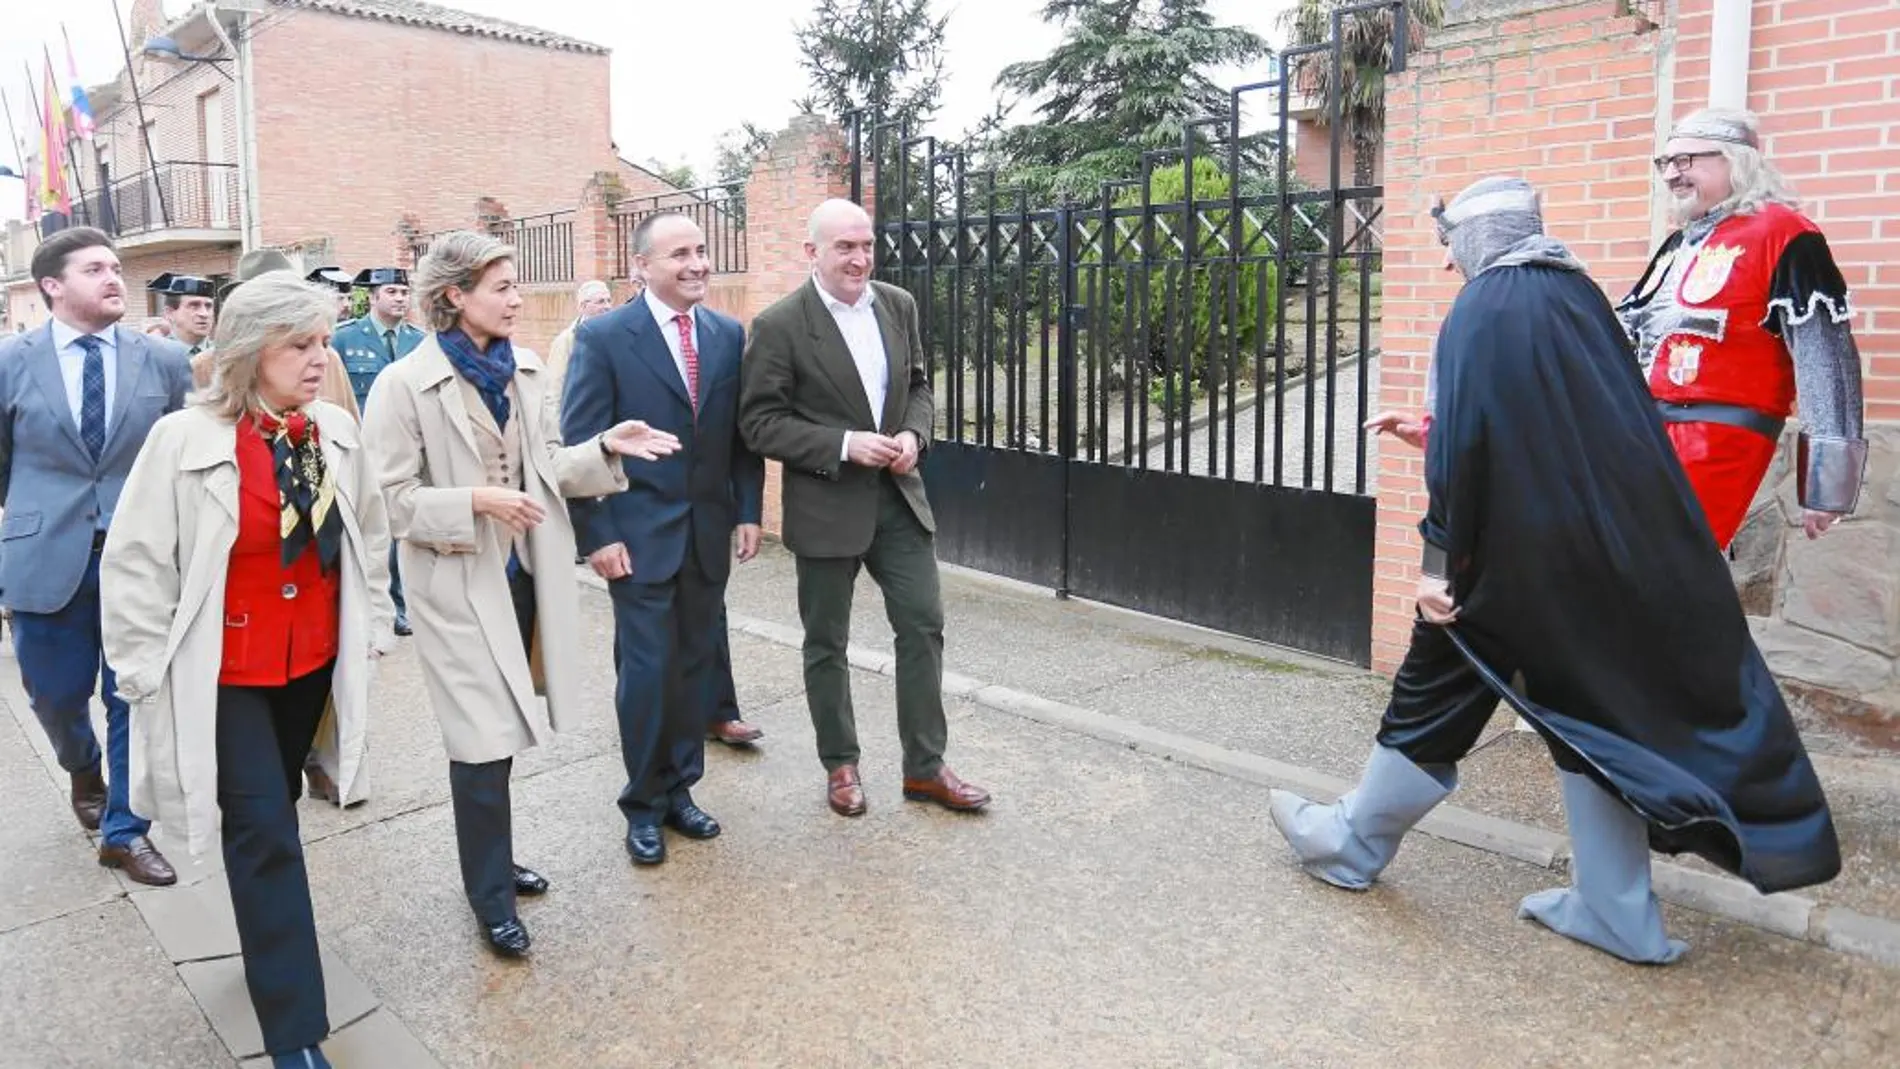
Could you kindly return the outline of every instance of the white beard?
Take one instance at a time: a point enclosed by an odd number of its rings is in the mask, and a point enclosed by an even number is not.
[[[1684,226],[1707,213],[1697,209],[1698,199],[1694,190],[1690,190],[1680,196],[1672,192],[1669,210],[1670,217],[1674,225],[1679,228]]]

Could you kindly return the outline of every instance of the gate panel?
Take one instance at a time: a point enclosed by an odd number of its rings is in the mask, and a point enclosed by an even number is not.
[[[1402,0],[1371,0],[1330,9],[1330,39],[1283,51],[1270,80],[1233,89],[1221,114],[1184,121],[1180,146],[1143,151],[1139,173],[1106,184],[1091,202],[1038,205],[959,152],[893,123],[853,121],[853,193],[874,189],[877,276],[916,297],[939,419],[923,468],[937,518],[940,558],[1074,594],[1359,664],[1370,664],[1375,512],[1369,444],[1361,428],[1375,392],[1382,188],[1342,182],[1338,78],[1315,79],[1316,65],[1340,63],[1343,19],[1393,19],[1399,43],[1408,39]],[[1331,181],[1315,189],[1293,180],[1288,151],[1296,142],[1289,101],[1319,95],[1328,109]],[[1402,69],[1404,47],[1395,47],[1391,70]]]
[[[952,442],[935,442],[925,454],[922,471],[938,527],[936,539],[940,559],[1036,585],[1061,588],[1064,557],[1064,463],[1059,457]]]
[[[1071,468],[1070,585],[1075,594],[1361,665],[1370,663],[1373,575],[1366,563],[1373,553],[1377,502],[1372,498],[1080,463]]]

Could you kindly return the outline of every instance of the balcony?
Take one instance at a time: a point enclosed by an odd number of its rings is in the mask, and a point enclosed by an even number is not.
[[[204,162],[167,162],[129,176],[118,178],[105,190],[92,189],[74,205],[75,222],[98,227],[115,236],[125,251],[159,252],[196,246],[238,244],[241,240],[239,171],[237,164]]]

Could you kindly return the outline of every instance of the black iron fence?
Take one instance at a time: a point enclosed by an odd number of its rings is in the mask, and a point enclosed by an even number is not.
[[[94,226],[118,236],[133,236],[168,229],[235,230],[240,227],[240,193],[237,164],[194,161],[160,163],[156,167],[116,179],[102,189],[90,189],[74,203],[74,222]]]
[[[514,247],[518,282],[523,283],[559,283],[575,281],[573,226],[575,212],[571,209],[534,216],[499,220],[479,229]],[[438,239],[451,231],[439,231],[411,239],[410,246],[413,262],[419,263]]]
[[[940,423],[924,469],[939,512],[939,550],[949,561],[1362,664],[1368,663],[1376,501],[1369,495],[1368,442],[1362,428],[1375,387],[1383,189],[1342,176],[1344,128],[1336,95],[1324,101],[1330,143],[1319,189],[1302,183],[1286,147],[1297,144],[1290,107],[1313,63],[1340,62],[1341,19],[1397,13],[1397,40],[1407,33],[1401,0],[1373,0],[1334,11],[1328,41],[1282,52],[1271,80],[1231,89],[1223,113],[1185,122],[1180,146],[1143,154],[1138,174],[1105,185],[1091,202],[1038,205],[962,155],[888,124],[853,131],[854,192],[873,174],[878,276],[911,292],[923,323]],[[1249,102],[1266,102],[1267,130],[1249,129]],[[1394,48],[1393,71],[1403,69],[1403,45]]]
[[[705,234],[713,274],[744,273],[747,269],[745,226],[746,216],[743,183],[729,183],[644,197],[625,199],[614,204],[610,217],[613,245],[613,278],[628,279],[633,274],[634,235],[642,220],[657,214],[681,214],[692,218]]]

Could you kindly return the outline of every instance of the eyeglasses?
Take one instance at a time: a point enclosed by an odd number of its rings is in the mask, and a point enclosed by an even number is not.
[[[1653,157],[1652,162],[1658,174],[1666,174],[1672,169],[1682,172],[1688,171],[1697,159],[1723,155],[1717,150],[1682,153]]]

